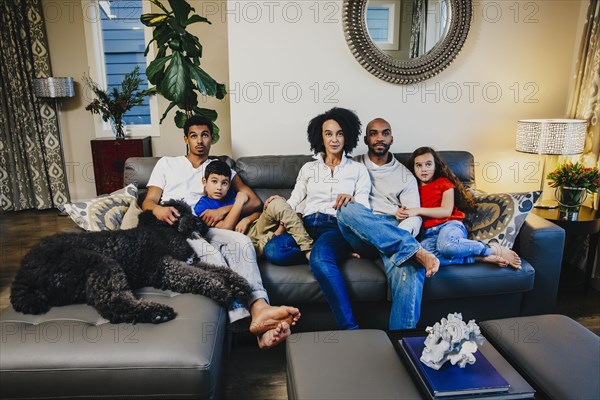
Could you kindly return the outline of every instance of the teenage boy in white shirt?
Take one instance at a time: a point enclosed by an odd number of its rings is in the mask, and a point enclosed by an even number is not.
[[[234,231],[210,228],[205,239],[198,239],[189,242],[202,260],[209,263],[227,266],[245,278],[253,289],[248,305],[235,302],[230,305],[229,313],[230,323],[251,316],[250,332],[257,335],[260,348],[270,348],[285,340],[291,333],[290,326],[295,324],[300,317],[300,311],[294,307],[269,305],[267,293],[263,286],[252,243],[247,236]],[[184,140],[189,149],[187,156],[171,157],[163,157],[157,163],[148,182],[148,193],[142,205],[143,210],[151,210],[158,219],[173,224],[179,216],[175,208],[162,206],[160,202],[172,199],[183,199],[192,209],[204,192],[204,186],[202,182],[205,167],[214,160],[208,158],[213,138],[212,123],[207,117],[195,116],[188,119],[184,127]],[[261,201],[253,191],[237,176],[232,174],[232,186],[236,191],[245,193],[249,199],[243,207],[243,213],[251,213],[261,208]],[[203,214],[203,221],[212,228],[227,215],[232,206],[226,206]]]

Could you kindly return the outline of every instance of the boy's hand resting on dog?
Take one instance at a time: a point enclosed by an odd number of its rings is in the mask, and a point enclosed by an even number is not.
[[[167,207],[158,205],[151,210],[153,214],[157,219],[161,221],[166,222],[171,225],[175,223],[180,216],[180,214],[175,207],[169,206]]]

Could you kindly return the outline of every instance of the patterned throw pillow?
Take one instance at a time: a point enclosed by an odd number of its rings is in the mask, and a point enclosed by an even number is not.
[[[477,210],[472,213],[468,213],[465,219],[465,223],[469,230],[469,239],[478,240],[488,243],[497,241],[500,245],[512,248],[519,232],[526,218],[531,211],[541,192],[537,191],[535,192],[513,193],[497,193],[493,194],[475,193],[474,197],[477,204]]]
[[[80,202],[68,203],[58,208],[62,211],[66,211],[74,222],[80,227],[87,231],[119,230],[124,215],[128,209],[131,203],[137,201],[138,190],[136,184],[129,184],[129,185],[108,195],[103,195],[88,201]]]

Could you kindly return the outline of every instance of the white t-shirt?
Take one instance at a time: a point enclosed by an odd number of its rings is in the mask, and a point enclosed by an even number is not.
[[[371,190],[371,182],[366,166],[352,160],[343,155],[340,165],[335,166],[333,176],[331,170],[325,163],[321,154],[317,154],[314,161],[304,164],[300,171],[294,188],[287,202],[294,210],[299,212],[301,202],[306,199],[303,215],[309,215],[318,212],[335,216],[336,211],[333,206],[339,194],[348,194],[354,196],[355,201],[370,209],[369,200],[369,194]]]
[[[175,157],[162,157],[156,164],[148,181],[147,186],[154,186],[162,189],[161,203],[173,199],[185,201],[192,209],[201,197],[205,195],[202,179],[204,175],[206,166],[216,159],[208,159],[197,168],[194,168],[191,162],[184,156],[179,156]],[[235,177],[236,173],[232,170],[231,181]]]

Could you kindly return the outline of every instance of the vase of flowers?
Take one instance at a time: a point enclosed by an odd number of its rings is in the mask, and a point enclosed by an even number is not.
[[[549,186],[556,188],[555,196],[559,204],[560,215],[562,219],[571,220],[577,220],[579,208],[585,201],[588,194],[596,193],[600,187],[600,171],[596,168],[588,168],[579,163],[565,162],[563,164],[559,164],[556,169],[548,174],[547,177],[550,181]]]
[[[110,91],[102,89],[91,78],[84,76],[83,80],[91,89],[97,98],[86,106],[86,110],[90,111],[94,114],[100,114],[104,122],[109,122],[117,140],[125,138],[125,131],[124,116],[127,111],[131,110],[134,106],[142,104],[144,96],[147,95],[146,91],[138,89],[142,81],[139,74],[139,68],[137,65],[133,70],[125,75],[120,88],[114,88]]]

